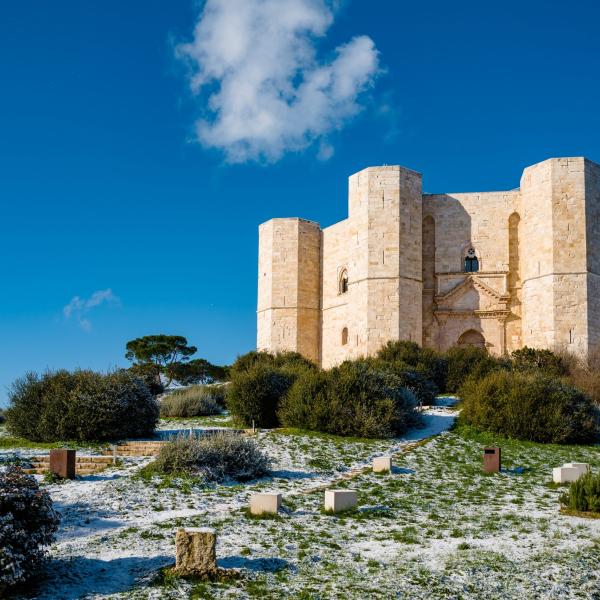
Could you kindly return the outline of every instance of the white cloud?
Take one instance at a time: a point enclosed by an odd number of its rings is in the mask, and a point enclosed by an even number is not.
[[[74,318],[82,329],[89,332],[92,328],[92,324],[90,320],[86,315],[93,309],[103,304],[116,305],[120,305],[120,300],[110,289],[94,291],[89,298],[82,298],[78,296],[74,296],[68,304],[63,307],[63,314],[66,319]]]
[[[201,100],[204,115],[195,123],[196,138],[203,146],[222,150],[229,162],[244,162],[250,160],[277,161],[288,151],[297,151],[305,148],[316,140],[339,128],[362,109],[358,96],[372,84],[378,70],[378,53],[372,40],[366,36],[359,36],[338,47],[329,61],[317,58],[316,40],[325,35],[334,18],[333,8],[327,0],[207,0],[196,24],[192,41],[176,47],[176,55],[188,64],[191,91]],[[333,155],[333,147],[326,141],[320,148],[319,157],[326,159]]]

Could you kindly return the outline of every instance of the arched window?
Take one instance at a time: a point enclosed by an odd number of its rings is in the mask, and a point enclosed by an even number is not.
[[[341,340],[342,345],[347,345],[348,341],[348,328],[346,327],[344,327],[342,331]]]
[[[343,269],[340,274],[339,281],[339,294],[343,294],[347,293],[348,289],[348,274],[346,269]]]
[[[479,269],[479,262],[475,251],[472,247],[467,250],[465,255],[464,264],[464,272],[477,272]]]

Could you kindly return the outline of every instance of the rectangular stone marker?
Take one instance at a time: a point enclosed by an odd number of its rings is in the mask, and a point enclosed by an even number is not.
[[[357,492],[353,490],[325,490],[325,498],[324,507],[326,511],[339,512],[354,507],[357,503]]]
[[[489,473],[495,473],[500,472],[501,468],[501,449],[498,447],[484,447],[483,464],[483,468],[484,472]]]
[[[216,554],[216,533],[214,529],[208,528],[191,528],[187,529],[179,529],[176,533],[176,565],[174,570],[175,574],[183,576],[203,576],[213,574],[217,572]]]
[[[280,510],[282,501],[282,495],[279,493],[256,493],[251,496],[250,505],[250,511],[252,515],[260,515],[264,513],[273,513],[275,514]]]
[[[49,465],[50,471],[55,476],[65,479],[75,479],[76,451],[71,449],[50,449]]]
[[[373,459],[373,472],[379,473],[380,472],[391,472],[392,466],[392,456],[380,456],[382,457],[377,457]]]
[[[572,462],[570,463],[565,463],[562,467],[567,467],[574,468],[578,469],[580,473],[580,476],[586,474],[590,471],[590,465],[587,463]]]
[[[556,483],[563,483],[576,481],[582,474],[579,468],[573,467],[564,466],[562,467],[558,467],[553,469],[553,481]]]

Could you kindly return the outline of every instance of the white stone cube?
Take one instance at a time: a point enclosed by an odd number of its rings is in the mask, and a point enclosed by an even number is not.
[[[381,456],[373,459],[373,472],[377,473],[384,472],[391,472],[392,466],[392,456]]]
[[[588,473],[590,470],[590,465],[587,463],[572,462],[570,463],[566,463],[562,466],[564,467],[575,468],[579,470],[581,476]]]
[[[331,512],[339,512],[354,507],[357,503],[357,492],[353,490],[325,490],[325,501],[324,506],[326,511]]]
[[[581,475],[581,470],[575,467],[570,467],[564,466],[562,467],[557,467],[553,469],[553,481],[556,483],[564,483],[576,481]]]
[[[251,495],[250,506],[250,511],[252,515],[259,515],[265,513],[276,513],[280,510],[282,501],[282,495],[279,493],[256,493]]]

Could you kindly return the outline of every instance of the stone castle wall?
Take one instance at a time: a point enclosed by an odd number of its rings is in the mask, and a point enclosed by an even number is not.
[[[300,219],[273,219],[259,227],[258,349],[275,350],[296,350],[327,368],[346,359],[373,354],[389,340],[404,339],[442,350],[459,343],[475,343],[498,355],[526,346],[565,349],[586,355],[600,340],[600,166],[582,158],[551,159],[525,169],[519,189],[503,192],[444,194],[422,194],[420,174],[400,166],[371,167],[349,177],[349,218],[321,230],[318,224]],[[478,271],[465,272],[465,256],[469,251],[478,258]],[[347,275],[347,290],[341,283]]]

